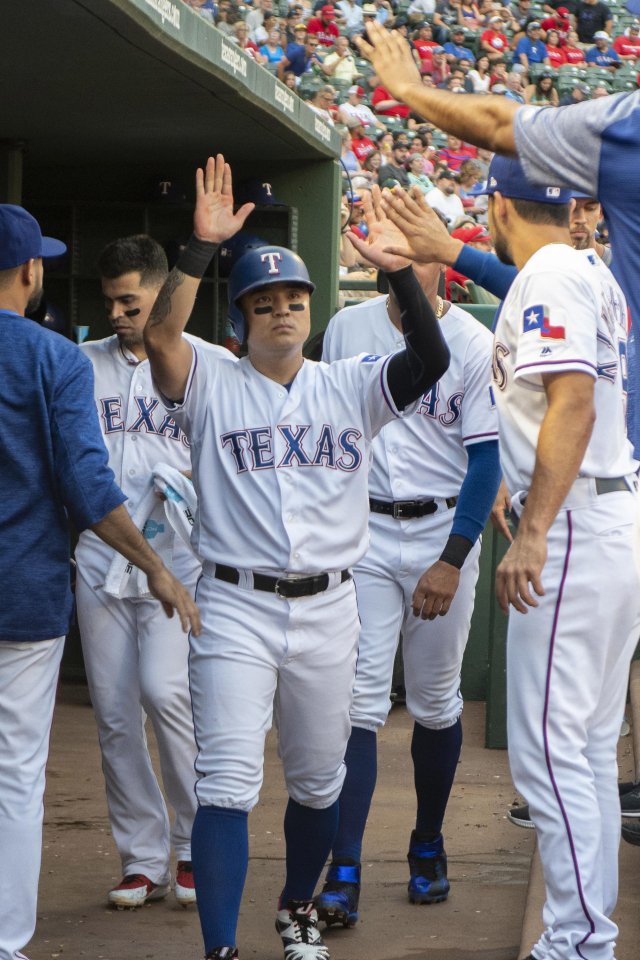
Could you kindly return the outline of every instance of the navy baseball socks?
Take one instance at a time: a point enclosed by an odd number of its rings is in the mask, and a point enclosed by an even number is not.
[[[192,831],[192,864],[198,907],[207,960],[232,960],[239,955],[235,949],[237,920],[248,866],[248,814],[241,810],[211,806],[202,806],[197,809]]]
[[[315,900],[319,918],[327,924],[342,923],[344,927],[354,927],[357,921],[361,878],[360,858],[363,836],[377,777],[377,737],[374,731],[353,727],[345,755],[346,775],[339,801],[339,824],[333,847],[333,859],[326,876],[326,881],[322,891]]]
[[[417,904],[436,903],[446,900],[450,887],[447,877],[447,861],[441,829],[462,746],[462,725],[459,717],[454,725],[434,731],[415,722],[411,746],[417,802],[416,828],[411,835],[408,857],[410,872],[408,891],[410,901]]]

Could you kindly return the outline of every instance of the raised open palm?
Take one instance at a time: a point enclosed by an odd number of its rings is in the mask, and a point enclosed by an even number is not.
[[[199,168],[196,173],[196,206],[194,216],[194,232],[199,239],[216,243],[221,243],[234,235],[241,230],[247,217],[255,207],[253,203],[244,204],[234,216],[233,209],[232,176],[229,164],[225,163],[223,155],[218,154],[216,158],[209,157],[205,171]]]
[[[350,232],[349,238],[360,254],[376,266],[386,272],[395,272],[409,265],[411,261],[405,258],[386,252],[386,248],[393,246],[405,246],[405,238],[397,226],[387,218],[382,208],[380,188],[374,184],[370,195],[365,191],[363,197],[363,207],[368,229],[368,237],[365,242]]]

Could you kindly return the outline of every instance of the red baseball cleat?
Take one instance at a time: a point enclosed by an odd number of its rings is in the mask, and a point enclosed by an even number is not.
[[[178,901],[184,907],[196,903],[196,895],[191,861],[178,861],[177,868],[177,873],[175,885],[175,894]]]
[[[141,906],[148,901],[164,899],[170,890],[170,885],[159,885],[152,882],[145,876],[140,874],[126,875],[118,886],[110,891],[108,895],[109,903],[119,908],[127,907],[132,908]]]

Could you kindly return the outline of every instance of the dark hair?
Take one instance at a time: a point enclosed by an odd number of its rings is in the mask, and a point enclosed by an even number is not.
[[[569,204],[552,204],[536,201],[512,198],[511,201],[518,216],[528,222],[543,225],[550,225],[569,228],[570,223],[569,212],[570,208]]]
[[[100,254],[97,263],[97,268],[101,276],[107,279],[115,279],[127,273],[136,271],[140,272],[140,282],[142,286],[148,287],[164,282],[169,272],[167,258],[162,246],[148,235],[141,234],[118,239],[107,245]]]
[[[394,145],[397,143],[401,136],[402,137],[408,137],[408,135],[406,131],[402,130],[401,131],[397,131],[393,132],[393,141]]]

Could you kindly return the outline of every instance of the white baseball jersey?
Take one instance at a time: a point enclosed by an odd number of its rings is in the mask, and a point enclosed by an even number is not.
[[[491,333],[469,314],[453,304],[440,321],[441,331],[450,349],[451,359],[449,369],[422,399],[416,416],[389,423],[374,440],[372,465],[369,480],[369,495],[382,500],[408,500],[425,497],[446,498],[458,495],[469,463],[464,446],[498,438],[497,414],[491,384]],[[385,296],[339,311],[329,323],[324,337],[323,359],[328,362],[356,355],[366,348],[382,355],[396,351],[403,343],[403,335],[389,320]]]
[[[502,306],[495,330],[493,358],[493,377],[499,414],[501,460],[507,486],[511,494],[528,489],[532,479],[539,433],[548,406],[541,375],[566,371],[586,372],[596,380],[594,398],[596,421],[578,476],[590,478],[611,478],[630,474],[637,468],[626,432],[625,415],[627,384],[626,352],[628,316],[625,298],[611,272],[592,250],[577,251],[567,245],[550,244],[537,251],[517,275]]]
[[[116,481],[128,499],[125,504],[130,516],[147,490],[153,468],[159,460],[183,472],[191,469],[191,458],[189,442],[184,432],[164,409],[156,395],[148,359],[141,362],[113,336],[102,340],[83,343],[80,348],[92,360],[95,382],[94,395],[110,465],[114,472]],[[76,558],[84,575],[93,587],[104,582],[115,552],[89,529],[81,534],[76,551]],[[185,545],[176,537],[174,551],[174,573],[181,579],[189,575],[197,561]],[[214,356],[223,355],[232,362],[236,362],[230,351],[186,334],[187,339]]]
[[[305,360],[289,390],[257,372],[247,357],[235,363],[230,355],[220,356],[203,350],[200,344],[194,344],[194,356],[184,402],[178,406],[165,402],[176,422],[190,437],[198,508],[192,539],[194,550],[206,560],[264,572],[313,573],[346,569],[358,562],[368,547],[368,472],[373,438],[387,422],[416,412],[420,400],[399,413],[392,399],[386,379],[389,358],[365,355],[330,365]]]

